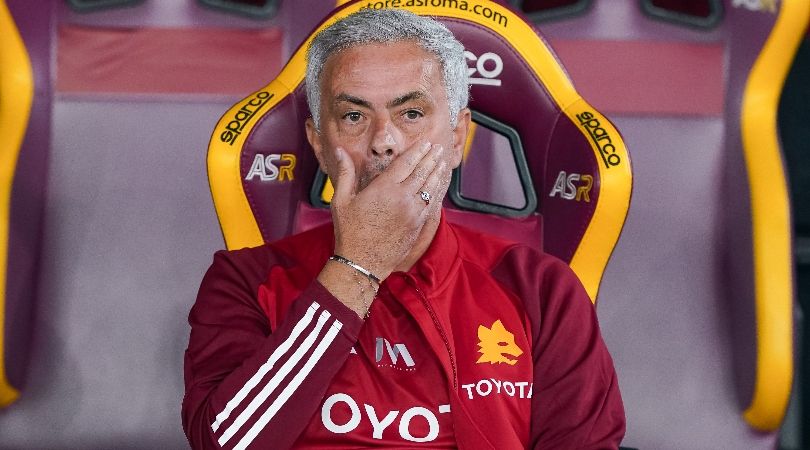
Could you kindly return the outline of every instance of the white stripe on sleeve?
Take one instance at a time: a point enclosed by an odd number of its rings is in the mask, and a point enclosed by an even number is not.
[[[273,367],[280,358],[283,357],[292,346],[306,327],[310,324],[316,311],[320,306],[317,302],[313,302],[307,310],[305,314],[294,327],[291,333],[283,343],[278,346],[267,360],[226,405],[225,409],[216,416],[216,421],[210,426],[215,433],[224,421],[229,417],[232,412],[246,397],[251,390],[258,385],[261,380]]]
[[[305,364],[270,406],[262,415],[234,448],[234,450],[241,450],[246,448],[269,422],[286,402],[303,381],[323,355],[328,346],[332,343],[342,326],[341,322],[336,320],[332,325],[324,337]]]
[[[266,400],[309,350],[317,338],[326,321],[330,319],[331,315],[328,310],[323,310],[319,317],[315,327],[301,344],[301,345],[281,367],[264,387],[237,417],[218,440],[220,446],[224,445],[249,419],[255,412]]]

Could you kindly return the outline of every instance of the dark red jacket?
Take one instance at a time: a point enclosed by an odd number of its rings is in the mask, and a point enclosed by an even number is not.
[[[445,374],[440,383],[415,377],[407,389],[439,390],[449,401],[454,436],[460,449],[616,449],[624,434],[625,419],[614,367],[599,331],[594,308],[574,273],[561,261],[526,247],[441,221],[437,234],[425,255],[408,273],[395,272],[382,283],[376,303],[390,297],[398,300],[423,333],[430,351]],[[358,338],[363,322],[315,280],[333,249],[333,231],[329,225],[256,248],[218,252],[204,280],[189,319],[192,329],[185,361],[185,393],[182,416],[186,434],[193,448],[291,448],[313,419],[320,417],[321,405],[335,375],[341,370]],[[374,306],[370,321],[387,319],[374,316]]]

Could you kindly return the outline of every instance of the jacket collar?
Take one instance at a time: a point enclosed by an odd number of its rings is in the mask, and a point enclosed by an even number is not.
[[[419,285],[429,292],[434,292],[442,288],[443,284],[448,280],[451,272],[458,264],[458,243],[456,235],[452,227],[446,220],[446,215],[443,208],[440,221],[433,239],[427,250],[417,262],[406,272],[415,279]]]

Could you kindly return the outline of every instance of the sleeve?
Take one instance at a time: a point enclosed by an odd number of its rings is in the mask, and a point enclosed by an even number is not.
[[[617,449],[625,433],[625,414],[613,362],[600,333],[594,307],[581,284],[569,267],[560,261],[555,260],[544,273],[540,281],[541,300],[540,307],[540,327],[533,346],[534,380],[532,402],[531,449],[575,449],[588,450]]]
[[[264,448],[285,449],[291,447],[316,411],[333,376],[342,366],[356,340],[362,321],[315,280],[292,303],[286,315],[271,334],[268,321],[257,301],[257,290],[267,273],[267,264],[248,264],[234,256],[235,252],[218,252],[202,282],[196,302],[190,314],[191,335],[185,357],[185,394],[182,407],[182,422],[187,437],[193,449],[244,448]]]

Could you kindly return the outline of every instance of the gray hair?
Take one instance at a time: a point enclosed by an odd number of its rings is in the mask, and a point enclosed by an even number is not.
[[[311,42],[307,52],[306,85],[307,99],[316,130],[320,130],[320,106],[321,95],[320,76],[326,62],[332,55],[350,47],[373,43],[390,43],[408,40],[416,41],[423,49],[435,55],[441,64],[444,84],[447,95],[451,126],[456,127],[459,112],[468,105],[469,87],[467,79],[467,68],[463,46],[445,26],[432,18],[420,16],[405,10],[389,9],[363,9],[321,30]]]

